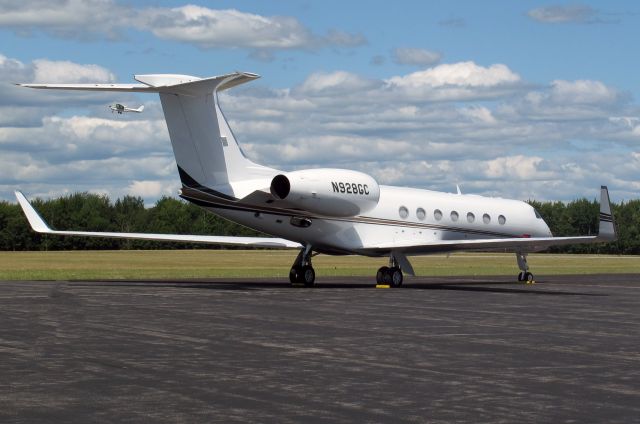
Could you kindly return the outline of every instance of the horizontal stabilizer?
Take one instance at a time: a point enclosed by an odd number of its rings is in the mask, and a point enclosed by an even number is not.
[[[238,72],[229,74],[207,78],[201,78],[192,76],[168,74],[138,75],[133,77],[142,84],[113,84],[109,83],[95,84],[15,84],[19,86],[40,89],[65,90],[88,91],[110,91],[179,94],[189,96],[196,96],[210,93],[215,90],[220,91],[260,78],[257,74],[245,72]]]
[[[20,191],[16,191],[15,195],[33,230],[39,233],[59,235],[112,238],[182,242],[201,243],[219,245],[229,245],[251,247],[276,248],[292,248],[298,249],[303,246],[296,242],[280,238],[252,237],[213,236],[201,235],[186,235],[164,234],[136,233],[96,232],[74,231],[60,231],[51,229]]]

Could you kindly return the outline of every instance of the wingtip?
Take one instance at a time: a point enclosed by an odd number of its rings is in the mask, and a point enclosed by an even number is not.
[[[51,232],[51,230],[46,223],[38,213],[33,207],[24,195],[20,190],[15,190],[15,195],[29,223],[33,230],[40,233],[44,233]]]
[[[617,233],[615,221],[612,212],[607,186],[601,186],[600,206],[598,239],[609,241],[615,241],[617,238]]]

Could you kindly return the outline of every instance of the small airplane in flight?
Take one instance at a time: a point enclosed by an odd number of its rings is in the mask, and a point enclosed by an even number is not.
[[[144,108],[144,105],[142,105],[138,108],[134,109],[135,108],[130,108],[118,103],[113,104],[109,105],[109,107],[112,111],[112,113],[116,111],[119,115],[125,112],[134,112],[139,113],[143,112]]]
[[[546,223],[533,207],[521,201],[454,193],[381,185],[371,175],[348,169],[307,169],[285,172],[254,163],[244,155],[219,105],[217,93],[258,78],[257,74],[238,72],[209,78],[168,74],[134,75],[139,84],[18,84],[25,87],[47,89],[159,93],[182,186],[180,197],[224,218],[277,237],[251,237],[71,231],[51,229],[19,190],[15,194],[33,229],[40,233],[61,235],[194,242],[224,245],[298,249],[299,253],[288,274],[291,284],[314,286],[315,272],[312,263],[313,252],[331,255],[354,254],[388,258],[388,264],[379,268],[376,274],[376,283],[401,286],[404,274],[415,275],[408,256],[459,251],[487,251],[514,252],[519,270],[518,281],[532,282],[534,278],[527,263],[527,254],[556,245],[608,242],[617,239],[607,188],[603,186],[600,191],[599,234],[595,236],[553,237]]]

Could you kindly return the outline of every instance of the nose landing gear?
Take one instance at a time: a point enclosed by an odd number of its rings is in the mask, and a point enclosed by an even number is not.
[[[527,261],[527,255],[524,253],[517,252],[516,255],[518,266],[521,271],[517,277],[519,282],[524,282],[527,284],[534,284],[535,282],[533,274],[529,271],[529,267]]]

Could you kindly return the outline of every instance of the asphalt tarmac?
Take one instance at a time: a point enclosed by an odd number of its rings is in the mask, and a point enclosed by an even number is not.
[[[548,276],[534,285],[517,284],[507,277],[417,278],[398,289],[375,289],[370,278],[336,279],[319,277],[316,289],[292,288],[282,280],[231,280],[71,282],[0,282],[0,423],[36,423],[43,422],[184,423],[435,422],[536,422],[640,422],[640,275],[588,275],[584,276]]]

